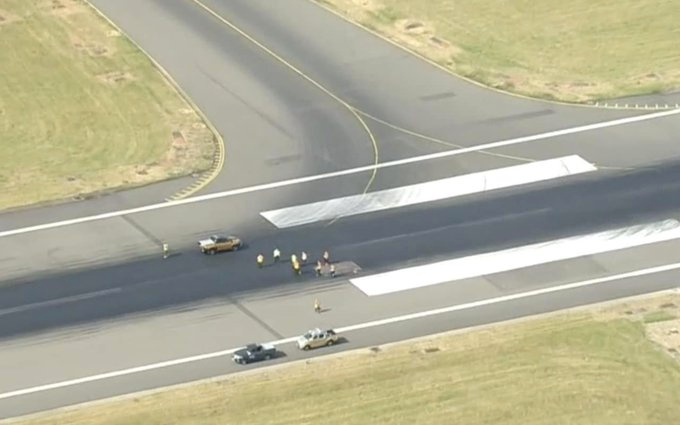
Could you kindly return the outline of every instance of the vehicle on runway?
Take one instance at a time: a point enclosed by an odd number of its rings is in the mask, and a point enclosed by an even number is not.
[[[297,339],[297,345],[299,349],[306,350],[326,346],[330,346],[338,342],[338,337],[336,332],[332,329],[323,330],[319,328],[311,329]]]
[[[199,241],[198,244],[202,253],[213,255],[219,252],[228,251],[236,251],[242,247],[242,240],[235,236],[212,235],[209,238]]]
[[[246,364],[259,361],[272,359],[276,354],[276,350],[275,346],[268,344],[254,344],[249,344],[244,348],[233,353],[232,359],[235,363],[242,364]]]

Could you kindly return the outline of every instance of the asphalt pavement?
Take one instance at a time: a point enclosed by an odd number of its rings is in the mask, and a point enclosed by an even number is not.
[[[307,0],[293,0],[284,2],[252,1],[205,2],[215,16],[194,1],[170,0],[120,1],[94,0],[95,4],[159,62],[203,110],[224,137],[227,155],[224,172],[205,190],[211,192],[374,163],[374,145],[362,125],[346,106],[359,114],[371,131],[379,132],[385,125],[370,118],[375,117],[395,128],[464,146],[538,133],[643,113],[639,111],[614,111],[564,106],[521,99],[484,89],[458,79],[368,33],[360,30]],[[375,136],[380,162],[441,150],[448,146],[398,131],[392,134]],[[456,93],[442,98],[441,93]]]
[[[416,155],[546,132],[596,122],[648,113],[644,110],[619,111],[567,106],[522,99],[478,87],[459,79],[340,19],[307,0],[291,0],[284,2],[244,1],[205,3],[312,80],[307,80],[191,1],[170,0],[118,1],[98,0],[93,2],[162,65],[201,108],[225,139],[227,156],[223,173],[203,192],[213,192],[372,163],[375,159],[373,146],[363,126],[348,109],[313,84],[317,84],[343,99],[359,114],[376,138],[380,162]],[[595,138],[586,133],[578,138],[577,151],[591,153],[591,161],[632,166],[678,156],[668,138],[678,131],[677,119],[673,124],[640,126],[634,135],[626,128]],[[0,230],[160,202],[191,183],[191,177],[134,190],[104,195],[83,201],[0,214]],[[554,148],[533,145],[510,148],[512,154],[525,158],[548,156]],[[466,167],[475,169],[474,158]],[[457,163],[453,172],[462,170]]]
[[[283,288],[296,282],[288,267],[257,270],[254,257],[261,251],[270,260],[273,247],[278,246],[285,256],[304,250],[316,258],[327,248],[337,261],[354,261],[366,274],[447,258],[488,251],[671,218],[680,218],[680,162],[637,171],[613,171],[573,177],[561,182],[547,182],[520,188],[368,214],[343,218],[330,225],[325,222],[278,231],[261,217],[253,222],[243,236],[247,245],[243,250],[215,257],[201,255],[195,247],[203,229],[218,229],[231,219],[215,213],[197,217],[186,213],[195,209],[191,206],[142,213],[134,217],[136,225],[151,235],[169,234],[176,228],[182,229],[177,242],[172,240],[173,256],[164,261],[158,246],[122,218],[65,227],[38,233],[47,252],[61,259],[57,264],[60,271],[45,271],[40,279],[3,287],[0,291],[0,311],[122,287],[135,293],[121,292],[110,296],[89,298],[74,305],[66,312],[60,304],[41,309],[38,316],[31,309],[12,315],[13,320],[0,322],[0,338],[95,321],[204,301],[215,296],[230,296],[246,291]],[[243,199],[239,197],[211,201],[213,211],[231,211],[231,205],[243,205],[242,214],[254,218],[269,206],[257,202],[272,197],[254,194]],[[25,252],[17,254],[16,267],[32,270],[27,279],[35,279],[38,267],[48,265],[49,256],[43,259]],[[0,238],[4,251],[11,251],[13,245],[24,245],[37,234],[29,234]],[[110,255],[125,249],[124,242],[130,245],[130,255],[140,257],[111,263]],[[102,246],[97,239],[78,236],[95,234],[109,242],[111,246]],[[312,272],[301,278],[313,286]],[[225,228],[244,228],[237,220]],[[102,265],[95,264],[98,255],[103,256]],[[140,255],[140,247],[149,249]],[[5,275],[12,271],[5,266]],[[88,267],[83,259],[92,262]]]
[[[669,251],[679,248],[677,243],[623,253],[624,259],[633,259],[632,263],[623,263],[620,255],[605,255],[510,273],[458,282],[385,297],[362,297],[349,283],[341,281],[286,293],[274,292],[239,298],[238,307],[224,299],[150,315],[136,315],[114,322],[82,326],[65,333],[52,333],[5,344],[0,357],[6,369],[0,390],[0,418],[26,414],[42,410],[200,379],[352,349],[370,347],[407,338],[532,315],[581,305],[678,287],[678,270],[641,277],[616,279],[606,283],[499,302],[493,301],[498,297],[538,288],[547,288],[561,282],[573,282],[581,276],[625,271],[655,258],[659,263],[670,258]],[[341,333],[342,342],[334,347],[302,353],[291,343],[277,344],[280,354],[275,360],[243,367],[232,364],[228,353],[164,367],[152,365],[185,357],[198,356],[240,346],[252,341],[275,341],[285,337],[294,337],[313,327],[340,327],[435,308],[485,301],[491,303],[427,317]],[[140,372],[95,379],[51,389],[42,389],[34,387],[141,366]],[[313,299],[322,300],[325,311],[319,314],[312,312]],[[37,388],[21,396],[3,397],[8,391]],[[523,277],[537,273],[545,277],[539,282],[523,282]],[[55,367],[55,359],[59,359],[59,367]]]
[[[285,263],[257,270],[254,259],[258,251],[268,255],[278,245],[286,255],[303,249],[315,256],[329,248],[334,258],[366,274],[470,254],[678,216],[680,209],[680,167],[674,141],[680,122],[676,116],[548,138],[436,160],[349,175],[102,220],[0,238],[0,335],[1,393],[164,360],[295,335],[316,323],[339,326],[459,303],[676,261],[677,243],[565,262],[459,283],[377,297],[365,297],[342,277],[315,279],[309,269],[298,279]],[[227,157],[224,171],[203,193],[208,193],[368,165],[381,162],[640,115],[642,111],[611,111],[558,105],[508,96],[464,82],[347,23],[306,0],[278,2],[234,0],[197,2],[177,0],[97,0],[93,3],[152,55],[197,103],[226,139]],[[577,153],[601,169],[583,176],[278,231],[258,215],[261,211]],[[423,334],[676,286],[676,272],[489,306],[360,332],[330,351],[367,346]],[[237,370],[224,357],[208,361],[0,400],[0,418]],[[146,204],[155,196],[153,188],[72,204],[0,215],[0,231]],[[239,252],[210,257],[198,254],[195,240],[213,232],[232,232],[243,236],[248,246]],[[319,296],[331,309],[319,317],[311,312],[312,299]],[[160,243],[169,241],[173,255],[164,261],[160,255]],[[284,361],[308,356],[287,348]]]

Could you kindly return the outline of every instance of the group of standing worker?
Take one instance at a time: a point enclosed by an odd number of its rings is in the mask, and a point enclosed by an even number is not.
[[[315,269],[316,276],[322,276],[324,267],[328,267],[330,276],[335,278],[335,265],[331,263],[329,252],[327,250],[323,252],[321,259],[316,262]],[[298,258],[297,254],[292,254],[290,258],[291,266],[295,274],[300,275],[302,274],[302,268],[308,261],[308,254],[303,250]],[[279,249],[275,248],[272,254],[274,263],[280,262],[281,257],[281,253]],[[261,252],[256,259],[258,267],[262,268],[265,264],[265,257]]]

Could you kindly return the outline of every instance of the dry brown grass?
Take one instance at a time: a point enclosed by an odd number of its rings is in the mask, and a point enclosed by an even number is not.
[[[248,424],[414,424],[478,424],[482,423],[572,425],[672,424],[680,415],[680,364],[672,358],[669,348],[650,342],[645,331],[654,333],[657,325],[671,321],[644,323],[650,314],[680,317],[680,293],[569,313],[385,347],[377,351],[363,350],[342,356],[308,362],[231,378],[215,383],[203,384],[44,417],[23,423],[29,425],[75,424],[129,425]]]
[[[209,168],[212,160],[213,136],[197,115],[163,78],[146,57],[80,0],[1,0],[0,5],[0,114],[0,186],[0,209],[21,206],[105,190],[140,185]]]
[[[677,41],[680,37],[680,3],[674,0],[541,0],[517,0],[513,1],[477,0],[316,0],[332,7],[349,18],[364,25],[462,75],[500,89],[532,96],[580,102],[648,93],[680,88],[680,56],[677,52]]]

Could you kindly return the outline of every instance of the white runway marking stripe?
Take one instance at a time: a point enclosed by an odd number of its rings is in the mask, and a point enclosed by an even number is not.
[[[89,222],[173,207],[267,190],[360,173],[385,168],[456,156],[479,151],[488,150],[573,134],[657,119],[680,114],[680,109],[640,115],[564,129],[499,141],[458,149],[387,162],[374,165],[370,165],[316,175],[297,178],[198,196],[176,201],[173,201],[76,218],[8,230],[0,232],[0,237],[4,237]]]
[[[337,328],[336,332],[345,333],[387,325],[481,307],[537,296],[601,284],[626,279],[651,275],[680,269],[680,263],[673,263],[614,275],[519,293],[460,304],[361,323]],[[164,368],[226,356],[243,347],[229,349],[187,357],[94,375],[1,393],[0,400],[6,399],[103,380]],[[281,345],[296,342],[297,336],[274,341],[268,344]]]
[[[564,157],[468,174],[417,184],[364,194],[350,196],[263,212],[260,214],[278,228],[287,228],[321,221],[435,201],[543,181],[597,170],[597,168],[577,155]]]
[[[351,279],[349,281],[368,296],[375,296],[460,280],[509,271],[532,266],[661,242],[680,238],[680,222],[670,219],[664,221],[556,240],[499,251],[480,254],[419,266]]]

